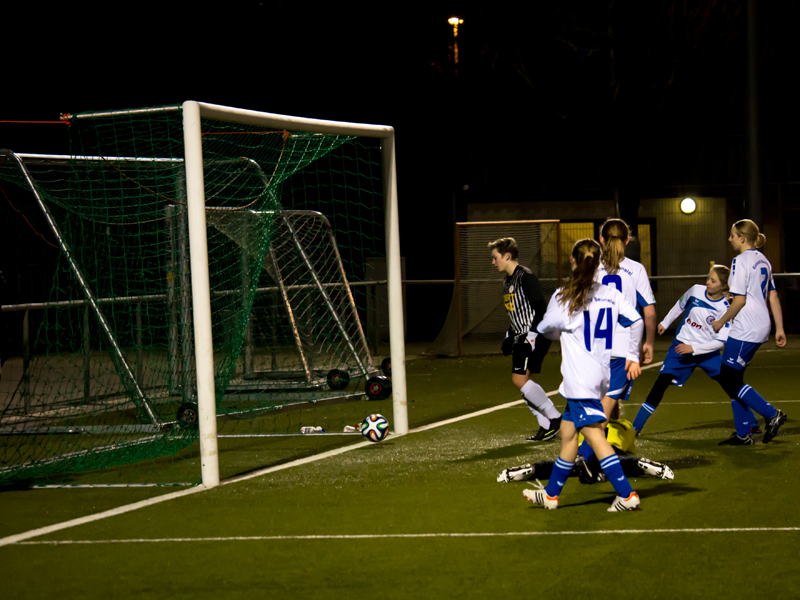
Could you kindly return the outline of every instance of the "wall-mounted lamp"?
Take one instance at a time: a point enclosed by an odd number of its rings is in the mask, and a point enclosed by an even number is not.
[[[691,214],[696,210],[697,206],[695,200],[691,198],[686,198],[681,201],[680,206],[681,211],[686,214]]]

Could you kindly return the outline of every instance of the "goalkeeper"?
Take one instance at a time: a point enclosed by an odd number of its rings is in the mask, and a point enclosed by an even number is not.
[[[515,239],[509,237],[496,240],[488,244],[492,258],[492,264],[501,272],[506,273],[503,283],[504,306],[512,322],[502,346],[503,355],[512,355],[512,382],[520,390],[525,401],[539,423],[539,432],[525,440],[531,442],[547,441],[556,437],[560,429],[561,414],[547,396],[542,387],[530,379],[530,373],[540,374],[543,359],[551,344],[550,340],[536,333],[536,326],[541,320],[547,308],[538,279],[528,268],[518,263],[518,250]]]
[[[670,480],[674,479],[674,473],[668,466],[645,458],[640,458],[632,454],[635,450],[635,430],[629,421],[620,417],[619,400],[615,409],[612,406],[612,414],[609,420],[606,434],[608,441],[619,458],[621,467],[626,477],[634,477],[647,476]],[[496,481],[502,482],[550,479],[555,461],[542,461],[532,464],[527,464],[509,468],[502,471]],[[578,476],[580,483],[589,484],[605,481],[606,477],[601,468],[595,454],[587,462],[579,455],[569,476]]]

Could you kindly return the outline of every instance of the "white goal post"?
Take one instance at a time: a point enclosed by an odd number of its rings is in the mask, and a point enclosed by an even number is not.
[[[202,481],[205,488],[219,485],[219,474],[211,311],[211,300],[208,261],[205,195],[201,119],[205,118],[221,121],[296,131],[360,136],[380,139],[385,210],[386,246],[390,331],[390,353],[392,365],[393,425],[394,434],[402,435],[408,432],[407,395],[403,322],[394,131],[393,127],[320,120],[253,111],[192,101],[182,103],[186,178],[193,305]]]

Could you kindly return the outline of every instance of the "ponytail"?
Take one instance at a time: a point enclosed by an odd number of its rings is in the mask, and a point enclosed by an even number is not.
[[[625,246],[630,236],[630,230],[627,223],[620,219],[609,219],[602,225],[600,234],[604,241],[603,253],[602,260],[607,272],[612,275],[618,271],[620,263],[625,257]]]
[[[764,246],[766,242],[766,237],[762,232],[761,234],[758,227],[752,220],[744,219],[737,222],[733,226],[739,235],[745,238],[749,244],[758,249]]]
[[[602,251],[600,245],[592,239],[583,239],[575,243],[571,256],[575,261],[576,265],[571,277],[557,295],[558,302],[563,305],[567,305],[569,314],[573,314],[583,309],[586,303],[586,298],[594,282],[594,275],[599,264]]]

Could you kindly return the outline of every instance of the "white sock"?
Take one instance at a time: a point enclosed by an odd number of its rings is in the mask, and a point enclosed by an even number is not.
[[[531,380],[530,380],[520,389],[527,403],[531,409],[535,408],[550,420],[561,417],[561,415],[544,391],[543,388]]]
[[[546,417],[534,407],[526,402],[526,405],[536,418],[541,428],[549,429],[550,424],[550,420]]]

